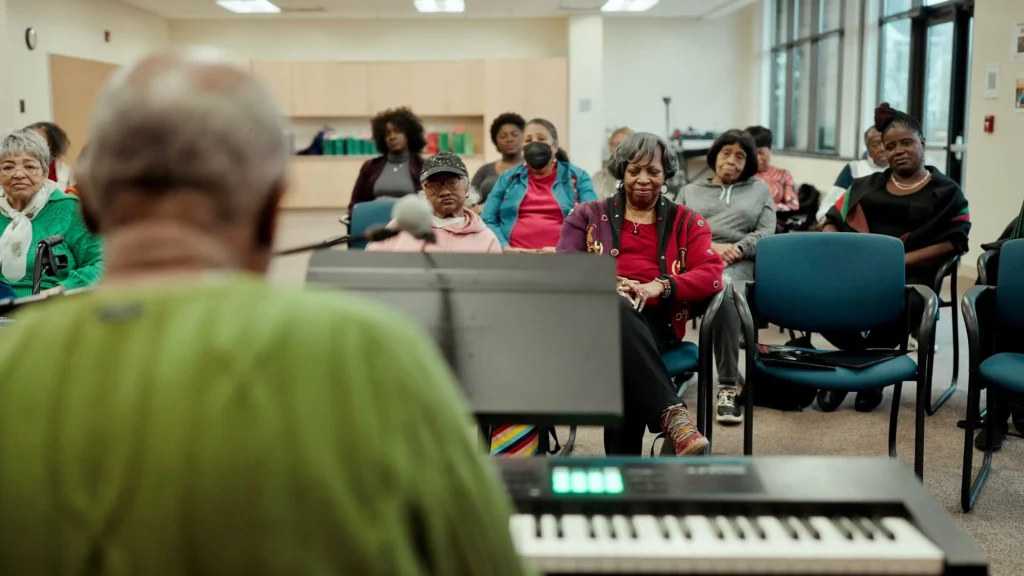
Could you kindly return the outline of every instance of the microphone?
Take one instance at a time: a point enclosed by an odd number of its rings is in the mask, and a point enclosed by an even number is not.
[[[336,236],[315,244],[307,245],[275,252],[274,256],[287,256],[306,252],[322,250],[359,241],[373,242],[385,240],[404,232],[408,233],[418,239],[432,243],[436,241],[432,228],[433,210],[428,202],[417,195],[408,195],[398,200],[392,210],[392,218],[395,222],[394,227],[378,227],[367,230],[364,234]]]

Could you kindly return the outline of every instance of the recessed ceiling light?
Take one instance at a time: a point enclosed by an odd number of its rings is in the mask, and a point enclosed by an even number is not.
[[[278,13],[282,10],[278,7],[268,0],[218,0],[216,3],[220,6],[234,13],[245,14]]]
[[[449,13],[460,13],[465,11],[465,7],[464,0],[414,0],[414,5],[419,12],[430,13],[436,13],[440,12]]]
[[[657,4],[660,0],[608,0],[601,8],[602,12],[643,12],[648,10]]]

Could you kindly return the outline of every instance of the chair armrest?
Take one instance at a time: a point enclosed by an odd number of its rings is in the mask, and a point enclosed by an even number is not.
[[[749,295],[751,290],[755,284],[753,281],[739,281],[732,284],[733,290],[733,302],[737,309],[740,319],[744,337],[747,344],[746,348],[749,353],[755,348],[756,340],[756,322],[749,304]]]
[[[992,286],[995,284],[995,278],[991,278],[989,273],[990,267],[998,264],[998,260],[999,250],[993,249],[984,252],[979,258],[977,264],[977,268],[978,284]]]
[[[927,362],[933,353],[935,338],[935,324],[939,309],[939,300],[935,292],[929,287],[918,285],[908,285],[906,289],[908,298],[914,291],[923,298],[925,303],[922,315],[918,338],[919,345],[918,354],[922,365],[931,366]]]
[[[339,222],[348,228],[350,232],[351,226],[351,215],[349,214],[345,214],[339,218]]]
[[[702,314],[703,317],[700,328],[698,344],[699,348],[705,350],[710,350],[712,345],[713,327],[716,316],[724,301],[727,290],[720,291],[711,298]]]
[[[941,290],[944,279],[952,273],[956,273],[962,254],[956,253],[942,263],[937,272],[932,288],[936,292],[940,292]]]
[[[973,286],[962,296],[961,307],[968,339],[969,355],[969,366],[971,371],[976,370],[988,355],[990,348],[991,330],[985,324],[985,319],[989,318],[992,310],[994,309],[996,288],[991,286]]]

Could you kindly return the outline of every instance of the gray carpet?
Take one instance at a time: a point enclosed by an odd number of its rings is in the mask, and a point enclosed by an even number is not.
[[[1024,481],[1024,439],[1010,436],[1001,451],[994,453],[991,475],[973,511],[964,515],[960,509],[960,486],[964,431],[955,425],[965,415],[967,374],[966,340],[961,323],[961,381],[959,390],[926,424],[925,485],[988,557],[992,575],[1006,576],[1024,574]],[[834,413],[823,413],[814,406],[802,412],[780,412],[760,408],[756,414],[754,446],[755,454],[886,455],[888,419],[892,391],[888,389],[882,405],[872,413],[859,413],[853,410],[853,395]],[[912,468],[915,385],[907,383],[902,392],[898,450],[901,459]],[[952,369],[952,344],[948,309],[944,309],[938,335],[938,354],[935,365],[934,395],[948,385]],[[714,455],[742,455],[742,427],[715,426]],[[579,432],[574,454],[578,456],[603,455],[601,430],[597,428],[582,428]],[[775,327],[761,331],[759,338],[762,343],[784,343],[785,339]],[[684,394],[688,405],[695,405],[695,388]],[[645,450],[647,454],[653,437],[648,435]],[[976,451],[975,468],[980,464],[981,454]],[[816,339],[815,346],[828,347],[824,342]],[[567,430],[559,430],[559,437],[564,439]]]

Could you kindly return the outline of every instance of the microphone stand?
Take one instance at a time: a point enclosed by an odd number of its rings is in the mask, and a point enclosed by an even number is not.
[[[356,239],[349,235],[343,235],[334,237],[320,242],[275,252],[273,256],[287,256],[312,251],[327,249],[340,245],[347,244]]]

